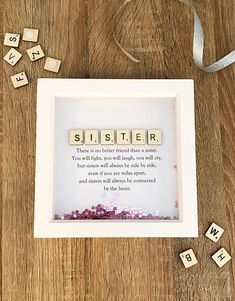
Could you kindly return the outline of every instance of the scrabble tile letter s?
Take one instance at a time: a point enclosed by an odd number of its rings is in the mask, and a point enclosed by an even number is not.
[[[19,46],[20,36],[19,34],[11,33],[6,33],[5,36],[4,41],[4,45],[7,46],[13,47],[17,47]]]
[[[82,145],[83,143],[83,131],[81,130],[70,130],[69,133],[69,144],[72,145]]]
[[[101,130],[101,144],[104,145],[113,145],[114,143],[114,130]]]

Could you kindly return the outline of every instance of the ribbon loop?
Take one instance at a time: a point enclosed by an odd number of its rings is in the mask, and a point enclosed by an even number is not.
[[[214,63],[205,67],[203,63],[204,43],[204,35],[202,26],[201,21],[197,13],[192,0],[178,0],[183,3],[189,7],[193,10],[194,18],[194,27],[193,50],[193,59],[196,66],[200,69],[207,73],[211,73],[216,72],[225,68],[235,62],[235,50],[234,50],[225,56]],[[116,13],[114,18],[113,29],[113,36],[116,43],[118,47],[122,50],[124,54],[134,62],[138,63],[140,60],[136,58],[132,55],[126,50],[124,48],[118,40],[115,35],[116,21],[119,14],[124,7],[133,0],[126,0],[119,8]]]

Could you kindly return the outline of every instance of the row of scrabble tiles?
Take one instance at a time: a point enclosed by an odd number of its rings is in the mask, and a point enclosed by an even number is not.
[[[225,264],[231,260],[231,257],[227,251],[222,246],[216,253],[212,255],[212,258],[215,262],[220,268],[224,266]],[[192,249],[189,249],[179,254],[180,257],[186,269],[198,263],[198,261]],[[212,223],[206,233],[205,236],[214,242],[218,242],[224,232],[224,229],[214,223]]]
[[[122,145],[127,145],[131,144],[136,145],[143,145],[147,143],[150,145],[158,145],[162,144],[162,133],[160,129],[153,129],[145,130],[141,129],[129,130],[110,130],[112,129],[98,130],[93,129],[91,130],[85,130],[73,129],[69,131],[69,145],[80,145],[84,144],[89,145],[95,145],[99,144],[106,145],[111,145],[115,144]]]
[[[4,60],[9,64],[12,66],[15,66],[17,62],[21,59],[22,55],[20,52],[13,48],[11,48],[6,54],[4,57]],[[38,45],[26,50],[26,51],[29,57],[32,62],[36,61],[44,57],[45,57],[44,51],[42,49],[40,45]],[[61,61],[57,59],[49,57],[47,57],[44,67],[44,69],[50,71],[58,73],[61,63]]]
[[[6,33],[4,39],[4,45],[6,46],[15,47],[15,48],[19,47],[19,45],[21,37],[19,33]],[[36,42],[38,41],[39,30],[37,29],[28,28],[24,28],[23,33],[23,38],[22,36],[23,41]]]
[[[4,59],[5,61],[12,66],[16,65],[22,57],[22,53],[21,53],[15,49],[19,46],[20,38],[20,34],[14,33],[5,33],[4,44],[6,46],[13,47],[5,54]],[[45,57],[44,51],[40,45],[38,45],[26,50],[26,51],[31,61],[33,62]],[[11,80],[15,89],[25,85],[29,83],[27,76],[25,72],[21,72],[11,76]],[[53,72],[58,73],[61,65],[61,61],[55,58],[47,57],[44,67],[45,70]],[[37,42],[38,38],[38,30],[36,29],[24,28],[23,37],[23,41]]]

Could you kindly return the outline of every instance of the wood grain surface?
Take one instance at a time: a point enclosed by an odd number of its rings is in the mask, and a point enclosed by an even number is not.
[[[48,56],[56,57],[62,60],[62,67],[59,75],[43,71],[44,59],[31,63],[24,51],[35,44],[28,42],[21,42],[19,49],[24,55],[21,61],[13,68],[2,60],[0,66],[1,103],[0,128],[1,150],[1,245],[2,301],[34,301],[87,300],[108,301],[151,300],[208,301],[235,300],[235,115],[235,65],[215,74],[205,74],[196,68],[192,60],[193,15],[188,8],[177,0],[137,0],[128,4],[119,17],[119,23],[116,29],[117,37],[129,52],[141,59],[141,63],[133,63],[119,50],[112,37],[112,22],[116,11],[123,1],[118,0],[0,0],[1,44],[2,57],[7,51],[7,47],[2,47],[5,32],[13,32],[22,33],[24,27],[40,28],[39,42]],[[137,239],[33,239],[35,151],[36,85],[38,77],[89,78],[186,78],[195,80],[198,196],[200,237],[196,239]],[[235,48],[235,0],[197,0],[195,3],[203,24],[205,35],[205,63],[211,63]],[[232,261],[220,270],[209,257],[223,245],[232,256]],[[193,248],[199,261],[197,265],[185,271],[178,254],[188,248]],[[212,221],[222,226],[226,231],[217,245],[203,235]],[[24,70],[28,75],[31,84],[16,90],[8,77]]]

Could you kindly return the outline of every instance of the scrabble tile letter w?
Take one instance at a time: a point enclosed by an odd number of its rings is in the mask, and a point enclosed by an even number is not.
[[[225,230],[216,224],[214,223],[213,222],[207,231],[205,235],[210,239],[215,242],[217,242],[220,238],[222,235],[224,231]]]

